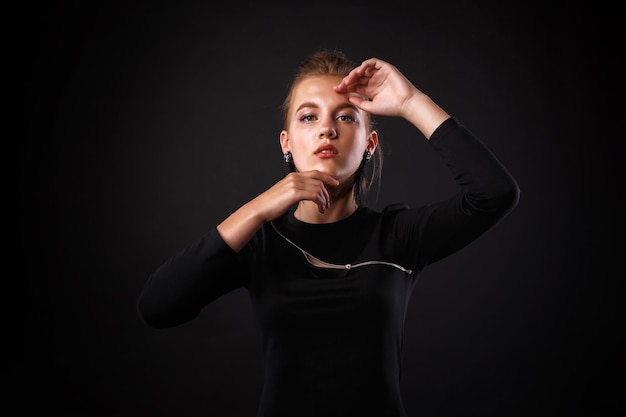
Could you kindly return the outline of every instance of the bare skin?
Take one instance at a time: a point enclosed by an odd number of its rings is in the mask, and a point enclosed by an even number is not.
[[[356,93],[350,97],[350,101],[364,110],[376,115],[402,117],[412,124],[428,139],[439,125],[451,116],[435,103],[426,95],[414,86],[395,66],[379,59],[372,58],[365,61],[353,70],[335,88],[335,92]]]
[[[350,102],[348,94],[335,91],[333,87],[341,81],[341,77],[331,76],[316,76],[305,79],[295,86],[290,113],[286,128],[280,134],[280,142],[283,152],[291,152],[298,172],[318,171],[328,175],[337,180],[339,185],[329,184],[322,184],[329,195],[331,204],[321,205],[309,200],[300,200],[294,216],[300,220],[311,223],[323,223],[334,222],[350,215],[357,209],[352,190],[355,174],[362,162],[365,151],[374,154],[378,143],[378,133],[369,129],[369,119],[365,112]]]
[[[365,61],[344,78],[321,76],[307,78],[295,86],[288,126],[280,134],[281,149],[292,153],[298,172],[290,173],[270,188],[239,208],[218,225],[217,229],[224,241],[235,251],[239,251],[262,225],[279,217],[298,202],[295,215],[299,220],[310,223],[326,223],[338,221],[351,215],[358,208],[352,190],[355,173],[366,150],[374,154],[378,141],[377,132],[367,130],[363,110],[375,115],[401,117],[412,123],[428,140],[437,127],[450,116],[426,95],[418,89],[394,66],[382,60],[372,58]]]

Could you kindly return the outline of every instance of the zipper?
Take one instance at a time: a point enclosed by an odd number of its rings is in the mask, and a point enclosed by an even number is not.
[[[361,262],[353,264],[337,264],[324,261],[312,255],[289,239],[280,232],[272,222],[271,224],[277,234],[301,252],[309,263],[314,266],[324,268],[342,270],[350,270],[354,268],[371,265],[387,265],[398,269],[410,275],[413,271],[395,263],[384,261],[373,260]]]

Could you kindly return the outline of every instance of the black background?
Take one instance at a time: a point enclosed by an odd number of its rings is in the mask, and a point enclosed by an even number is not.
[[[9,380],[21,412],[43,408],[50,415],[109,416],[254,416],[262,381],[261,355],[247,294],[239,289],[208,306],[194,321],[173,329],[154,330],[139,321],[134,302],[147,276],[165,259],[201,235],[236,208],[274,183],[284,173],[278,138],[280,128],[279,108],[290,78],[301,59],[317,48],[341,48],[357,62],[373,56],[389,61],[485,142],[518,180],[522,192],[518,207],[483,238],[423,272],[410,304],[407,321],[402,385],[408,416],[604,416],[624,407],[624,336],[622,314],[624,177],[619,152],[624,135],[611,108],[616,89],[608,81],[617,70],[610,61],[611,11],[575,3],[494,2],[300,2],[264,4],[256,2],[114,2],[26,4],[4,18],[18,23],[13,42],[19,74],[18,119],[20,151],[19,171],[21,250],[17,269],[4,279],[21,284],[6,292],[7,304],[18,302],[4,322],[15,332],[19,352],[11,358]],[[403,120],[378,120],[385,163],[381,191],[370,195],[370,205],[377,208],[399,200],[415,206],[448,196],[455,185],[426,141]]]

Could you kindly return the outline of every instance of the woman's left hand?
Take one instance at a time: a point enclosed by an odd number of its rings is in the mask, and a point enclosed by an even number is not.
[[[428,140],[436,128],[445,120],[451,116],[410,82],[396,67],[389,63],[376,58],[370,58],[355,68],[334,87],[335,93],[348,93],[350,102],[367,112],[375,115],[388,116],[398,116],[407,120],[420,130]]]
[[[366,111],[376,115],[389,116],[400,116],[405,117],[408,111],[409,103],[414,96],[421,93],[395,66],[377,58],[370,58],[352,70],[339,84],[334,87],[336,92],[349,94],[351,102]]]

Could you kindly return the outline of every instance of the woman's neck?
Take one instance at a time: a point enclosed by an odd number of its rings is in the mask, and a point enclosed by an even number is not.
[[[329,207],[322,213],[320,213],[318,205],[311,201],[301,201],[295,211],[294,215],[297,219],[306,223],[311,223],[315,224],[324,223],[330,223],[345,219],[354,213],[358,206],[355,201],[353,193],[352,192],[341,195],[331,195],[331,202]]]

